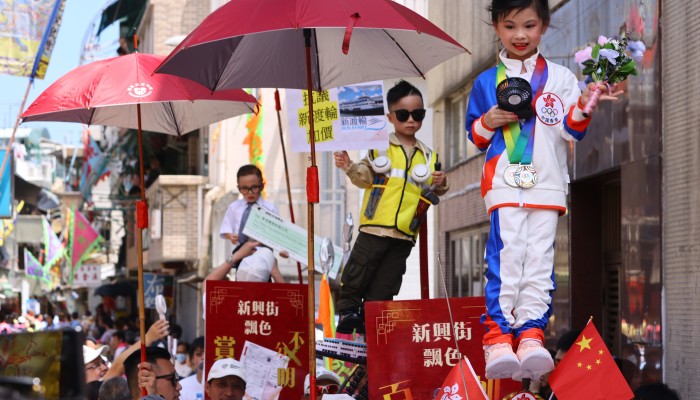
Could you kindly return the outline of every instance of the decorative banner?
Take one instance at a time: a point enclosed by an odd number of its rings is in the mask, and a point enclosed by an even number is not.
[[[72,284],[74,270],[78,270],[83,261],[88,258],[91,254],[101,243],[103,239],[94,229],[84,215],[78,211],[73,211],[69,210],[69,223],[68,230],[69,234],[68,243],[68,258],[70,265],[70,279]]]
[[[32,253],[26,248],[24,248],[24,255],[25,275],[30,278],[35,279],[50,286],[51,282],[50,276],[47,269],[45,269]]]
[[[102,151],[99,146],[94,140],[87,129],[84,129],[84,152],[83,163],[79,185],[79,189],[85,200],[89,201],[91,198],[91,192],[93,187],[106,172],[108,162],[107,158]]]
[[[312,92],[314,105],[314,126],[317,151],[380,149],[388,149],[388,123],[385,115],[383,81],[377,81],[331,89],[321,92]],[[293,152],[310,152],[309,142],[308,103],[307,90],[286,90],[287,110],[292,148]]]
[[[260,207],[253,207],[244,227],[243,233],[248,236],[278,251],[286,250],[291,258],[303,264],[308,266],[308,234],[306,230]],[[341,262],[343,258],[343,250],[338,246],[334,245],[334,259],[332,267],[327,272],[330,279],[335,279],[340,269]],[[315,236],[314,250],[315,270],[321,273],[326,273],[321,268],[320,254],[322,242],[322,238]]]
[[[253,400],[261,400],[253,395],[262,393],[262,399],[266,400],[303,398],[304,379],[308,371],[308,343],[307,286],[298,284],[257,283],[247,282],[213,281],[205,281],[205,313],[206,317],[205,342],[205,373],[209,371],[214,361],[223,358],[232,358],[264,367],[247,368],[246,372],[249,382],[265,380],[266,384],[261,387],[259,383],[247,393]],[[270,350],[284,357],[287,361],[286,367],[278,367],[286,361],[282,359],[265,360],[248,353],[252,351],[256,354],[267,354]]]
[[[62,357],[64,345],[63,340],[64,333],[60,330],[39,332],[5,335],[0,335],[0,346],[2,350],[2,368],[0,368],[0,376],[7,378],[17,378],[36,377],[41,379],[41,385],[45,391],[42,396],[47,399],[60,399],[61,359],[75,358],[73,354]]]
[[[12,218],[12,201],[14,198],[13,192],[14,184],[14,171],[12,159],[14,155],[10,154],[4,171],[2,177],[0,177],[0,217],[5,219]],[[5,148],[0,151],[0,160],[3,160],[7,151]]]
[[[144,300],[145,308],[154,309],[156,308],[155,303],[155,298],[159,295],[163,295],[169,308],[173,306],[174,293],[173,276],[161,275],[150,273],[144,273]]]
[[[46,219],[42,219],[42,223],[44,232],[44,253],[46,256],[44,265],[48,270],[57,262],[61,260],[65,255],[65,249],[59,238],[57,236],[53,231],[49,223]]]
[[[17,221],[18,216],[24,205],[24,201],[20,200],[15,209],[15,215],[13,219],[3,219],[0,223],[0,246],[4,245],[4,242],[10,235],[13,232],[15,224]]]
[[[73,281],[72,285],[75,287],[99,287],[101,284],[101,265],[89,264],[82,264],[80,268],[73,273]]]
[[[65,0],[5,0],[3,4],[3,11],[0,20],[0,67],[0,73],[18,76],[44,78],[60,25],[65,4]]]
[[[509,393],[520,389],[521,384],[511,380],[486,380],[484,376],[485,363],[482,342],[484,330],[479,320],[485,309],[484,297],[449,298],[454,320],[450,320],[446,299],[398,301],[374,301],[365,303],[369,383],[369,399],[397,399],[402,398],[435,399],[438,391],[453,367],[461,361],[460,353],[469,359],[490,399],[500,399]],[[455,340],[459,345],[459,352],[456,348]]]

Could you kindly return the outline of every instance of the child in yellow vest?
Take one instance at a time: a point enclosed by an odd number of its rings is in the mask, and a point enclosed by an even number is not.
[[[425,114],[422,96],[419,90],[406,81],[400,81],[387,93],[388,119],[396,131],[389,136],[389,148],[383,151],[371,150],[361,162],[353,163],[345,151],[334,153],[336,166],[345,172],[353,184],[365,190],[360,221],[360,231],[341,278],[342,285],[338,305],[340,320],[336,331],[340,333],[364,332],[364,314],[363,301],[390,300],[399,292],[406,267],[406,261],[414,245],[420,224],[429,205],[438,203],[437,196],[444,194],[449,188],[445,173],[439,170],[438,155],[415,137],[422,124]]]

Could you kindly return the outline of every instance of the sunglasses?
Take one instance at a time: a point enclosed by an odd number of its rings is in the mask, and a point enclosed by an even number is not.
[[[165,375],[156,376],[155,379],[164,379],[170,381],[174,387],[176,387],[178,382],[180,379],[176,372],[173,373]]]
[[[106,364],[104,361],[101,357],[98,357],[97,362],[95,362],[85,367],[86,370],[91,370],[103,367],[104,365],[106,368]]]
[[[260,192],[263,186],[264,185],[257,185],[253,186],[238,186],[239,192],[243,194],[249,193],[253,193],[256,194]]]
[[[393,112],[399,122],[404,122],[408,121],[410,115],[415,122],[420,122],[425,118],[426,110],[424,109],[417,109],[410,111],[403,109],[393,110]]]
[[[326,385],[316,386],[316,393],[317,395],[326,394],[337,394],[339,390],[339,385],[335,384],[330,384]]]

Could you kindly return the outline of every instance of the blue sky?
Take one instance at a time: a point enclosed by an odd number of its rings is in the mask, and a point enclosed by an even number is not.
[[[81,47],[88,30],[106,5],[115,0],[67,0],[62,22],[50,61],[45,79],[36,79],[30,91],[25,108],[45,89],[58,78],[79,65],[80,59]],[[13,128],[21,103],[29,81],[27,78],[0,74],[0,128]],[[36,122],[19,125],[21,127],[46,127],[49,131],[52,139],[62,142],[75,144],[80,141],[82,128],[80,124],[66,123],[57,123]],[[116,23],[110,29],[105,30],[101,36],[101,43],[109,43],[116,39],[117,35]]]

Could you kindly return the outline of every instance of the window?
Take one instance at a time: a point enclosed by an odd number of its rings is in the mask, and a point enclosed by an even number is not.
[[[447,100],[446,109],[446,119],[445,123],[446,131],[445,137],[447,153],[445,156],[448,168],[453,166],[464,160],[479,154],[479,150],[468,140],[465,128],[465,123],[466,111],[468,102],[469,90],[460,90],[455,93]]]
[[[483,296],[484,278],[484,273],[486,268],[486,264],[484,260],[484,253],[485,245],[488,237],[489,227],[490,226],[486,225],[481,227],[460,232],[450,234],[449,249],[450,258],[451,284],[448,288],[450,297],[479,296]]]

